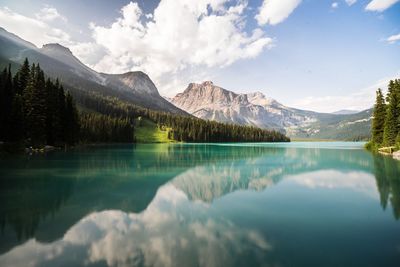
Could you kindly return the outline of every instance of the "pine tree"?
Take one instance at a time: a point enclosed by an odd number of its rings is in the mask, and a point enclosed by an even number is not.
[[[1,85],[1,112],[0,123],[2,128],[1,133],[0,139],[6,141],[10,141],[10,134],[9,130],[13,123],[13,122],[10,116],[12,110],[13,94],[14,94],[13,89],[11,69],[11,65],[2,72],[1,79],[2,80]]]
[[[400,100],[400,94],[399,89],[397,85],[398,81],[391,80],[388,87],[388,92],[386,100],[387,104],[385,123],[384,130],[383,144],[386,146],[391,146],[395,144],[399,126],[398,127],[399,111],[398,107]]]
[[[30,144],[36,147],[39,146],[44,145],[46,141],[46,133],[45,129],[46,123],[46,114],[45,85],[44,74],[39,65],[35,66],[33,63],[31,70],[31,73],[29,81],[25,90],[24,91],[24,100],[25,112],[26,124],[28,131],[28,135],[30,138]]]
[[[66,135],[65,131],[66,127],[65,114],[65,93],[63,87],[59,82],[57,78],[55,85],[56,91],[57,91],[56,110],[56,114],[57,114],[55,119],[54,126],[56,142],[59,143],[64,144],[65,142],[65,135]]]
[[[56,141],[56,129],[55,127],[57,119],[58,114],[57,113],[57,104],[58,90],[49,78],[46,81],[45,87],[46,99],[46,143],[50,145],[55,145]]]
[[[15,92],[21,95],[22,95],[23,90],[26,88],[30,78],[30,69],[29,62],[27,58],[25,58],[25,60],[23,64],[16,74],[14,78],[14,84]]]
[[[23,104],[23,100],[21,95],[17,94],[13,97],[12,108],[10,115],[10,118],[12,122],[8,130],[9,134],[9,136],[8,141],[13,142],[20,142],[23,140],[24,136],[24,123]]]
[[[374,108],[372,126],[372,142],[376,145],[381,145],[383,141],[383,137],[385,124],[386,112],[386,107],[384,98],[381,89],[377,89],[379,90],[376,93],[376,102]]]
[[[77,142],[79,137],[79,121],[77,109],[74,102],[73,101],[72,95],[68,92],[66,96],[65,113],[65,122],[66,130],[65,128],[66,136],[66,143],[70,145],[71,145]]]

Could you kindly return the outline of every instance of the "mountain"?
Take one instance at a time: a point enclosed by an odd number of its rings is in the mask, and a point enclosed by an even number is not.
[[[296,113],[296,110],[284,106],[275,100],[265,97],[262,93],[244,94],[238,94],[215,85],[210,81],[206,81],[200,84],[192,83],[186,88],[184,92],[176,95],[171,101],[176,106],[199,118],[229,123],[234,123],[242,125],[250,125],[263,128],[269,128],[280,129],[289,128],[301,124],[305,125],[311,123],[314,119],[306,113],[302,114]]]
[[[340,110],[333,112],[332,113],[332,114],[339,115],[346,115],[359,113],[361,111],[354,110],[342,109],[344,110]]]
[[[271,128],[282,131],[293,137],[301,138],[353,140],[364,139],[369,137],[371,114],[371,110],[348,114],[337,114],[321,113],[288,107],[271,98],[267,97],[260,92],[241,94],[236,93],[215,85],[210,81],[206,81],[201,83],[190,83],[186,89],[171,99],[171,103],[197,117],[208,120],[213,120],[228,123],[234,123],[242,125],[250,125],[263,128]]]
[[[86,92],[91,91],[118,98],[146,108],[181,114],[188,114],[174,106],[160,95],[156,87],[148,75],[139,71],[120,74],[113,74],[99,73],[85,65],[78,59],[73,54],[68,48],[58,44],[47,44],[39,49],[34,45],[9,32],[0,27],[0,62],[2,67],[10,63],[14,65],[21,64],[26,57],[32,63],[39,63],[46,74],[53,78],[59,78],[65,87],[73,92],[79,90]]]

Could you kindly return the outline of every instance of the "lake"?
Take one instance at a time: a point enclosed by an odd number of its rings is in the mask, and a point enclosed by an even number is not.
[[[363,149],[363,143],[320,142],[283,144],[144,144],[95,147],[67,152],[56,152],[45,155],[21,156],[0,160],[0,225],[0,266],[212,266],[353,266],[400,267],[400,163],[388,157],[371,154]]]

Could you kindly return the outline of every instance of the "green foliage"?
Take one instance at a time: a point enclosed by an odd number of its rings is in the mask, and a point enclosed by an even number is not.
[[[400,103],[400,80],[391,80],[388,87],[388,93],[386,99],[388,104],[387,105],[385,121],[383,143],[387,146],[394,145],[397,135],[399,131],[399,126],[398,124],[400,112],[398,108]]]
[[[176,141],[191,142],[284,142],[291,141],[285,135],[279,132],[252,127],[220,123],[212,121],[207,121],[190,116],[185,116],[143,108],[130,103],[124,102],[117,98],[104,96],[93,92],[88,93],[80,91],[75,91],[75,98],[80,105],[95,112],[116,116],[134,118],[142,117],[150,120],[161,127],[171,128],[168,138]]]
[[[139,117],[135,122],[135,138],[137,142],[142,143],[163,143],[174,142],[174,140],[170,138],[170,134],[171,129],[167,128],[168,127],[158,125],[150,120]]]
[[[22,143],[28,146],[40,147],[46,144],[52,145],[75,144],[78,140],[79,127],[77,110],[71,95],[67,94],[67,99],[65,96],[64,90],[57,80],[54,84],[50,79],[45,80],[45,76],[39,65],[32,64],[30,67],[27,59],[12,79],[11,68],[4,69],[0,78],[0,92],[1,112],[0,117],[1,123],[0,140],[9,143]]]
[[[0,77],[0,126],[1,124],[0,131],[0,140],[6,140],[10,139],[12,134],[9,130],[12,126],[13,123],[11,119],[10,115],[12,111],[13,96],[13,92],[11,76],[11,68],[10,66],[4,69]]]
[[[30,145],[36,147],[44,145],[46,142],[45,128],[46,114],[46,102],[45,85],[44,74],[39,65],[35,66],[33,63],[29,81],[25,89],[23,89],[24,106],[25,116],[25,121],[27,129],[29,140]]]
[[[58,80],[54,81],[46,78],[39,65],[31,64],[26,60],[12,78],[11,67],[5,68],[0,77],[0,120],[1,126],[0,141],[22,143],[28,146],[41,147],[47,144],[56,146],[71,145],[81,142],[91,143],[122,142],[134,142],[134,127],[135,119],[140,117],[144,118],[142,127],[138,127],[137,137],[139,142],[169,142],[173,141],[194,142],[269,142],[290,141],[285,135],[279,132],[244,126],[207,121],[192,117],[152,110],[140,107],[128,102],[124,102],[119,98],[106,96],[89,91],[71,88],[65,93],[64,89]],[[80,107],[84,107],[85,113],[79,114],[74,99],[76,99]]]
[[[377,92],[376,103],[375,103],[372,127],[372,139],[368,147],[372,150],[377,150],[383,146],[388,147],[393,147],[397,145],[399,148],[400,136],[400,80],[396,79],[389,82],[388,88],[388,92],[386,98],[386,105],[380,88]]]
[[[132,124],[127,117],[123,118],[124,117],[115,118],[108,115],[97,114],[93,113],[86,114],[81,114],[80,119],[80,137],[83,142],[88,143],[104,143],[117,142],[121,143],[132,142],[134,141],[134,129]]]
[[[376,100],[374,108],[372,124],[372,142],[375,144],[379,145],[383,143],[384,129],[385,125],[386,109],[385,101],[381,90],[380,88],[376,93]]]

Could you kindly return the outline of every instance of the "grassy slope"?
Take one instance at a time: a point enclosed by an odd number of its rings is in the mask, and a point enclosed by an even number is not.
[[[155,123],[147,119],[142,118],[141,120],[136,120],[135,126],[135,137],[137,142],[140,143],[165,143],[176,142],[173,140],[168,138],[168,133],[169,129],[164,130],[160,130]]]
[[[143,118],[139,121],[137,118],[135,121],[135,136],[137,143],[171,143],[176,141],[168,138],[168,133],[170,129],[168,128],[164,130],[160,130],[157,126],[157,124],[147,119]],[[91,113],[102,114],[97,112],[82,106],[83,105],[77,105],[79,110],[84,113]]]

